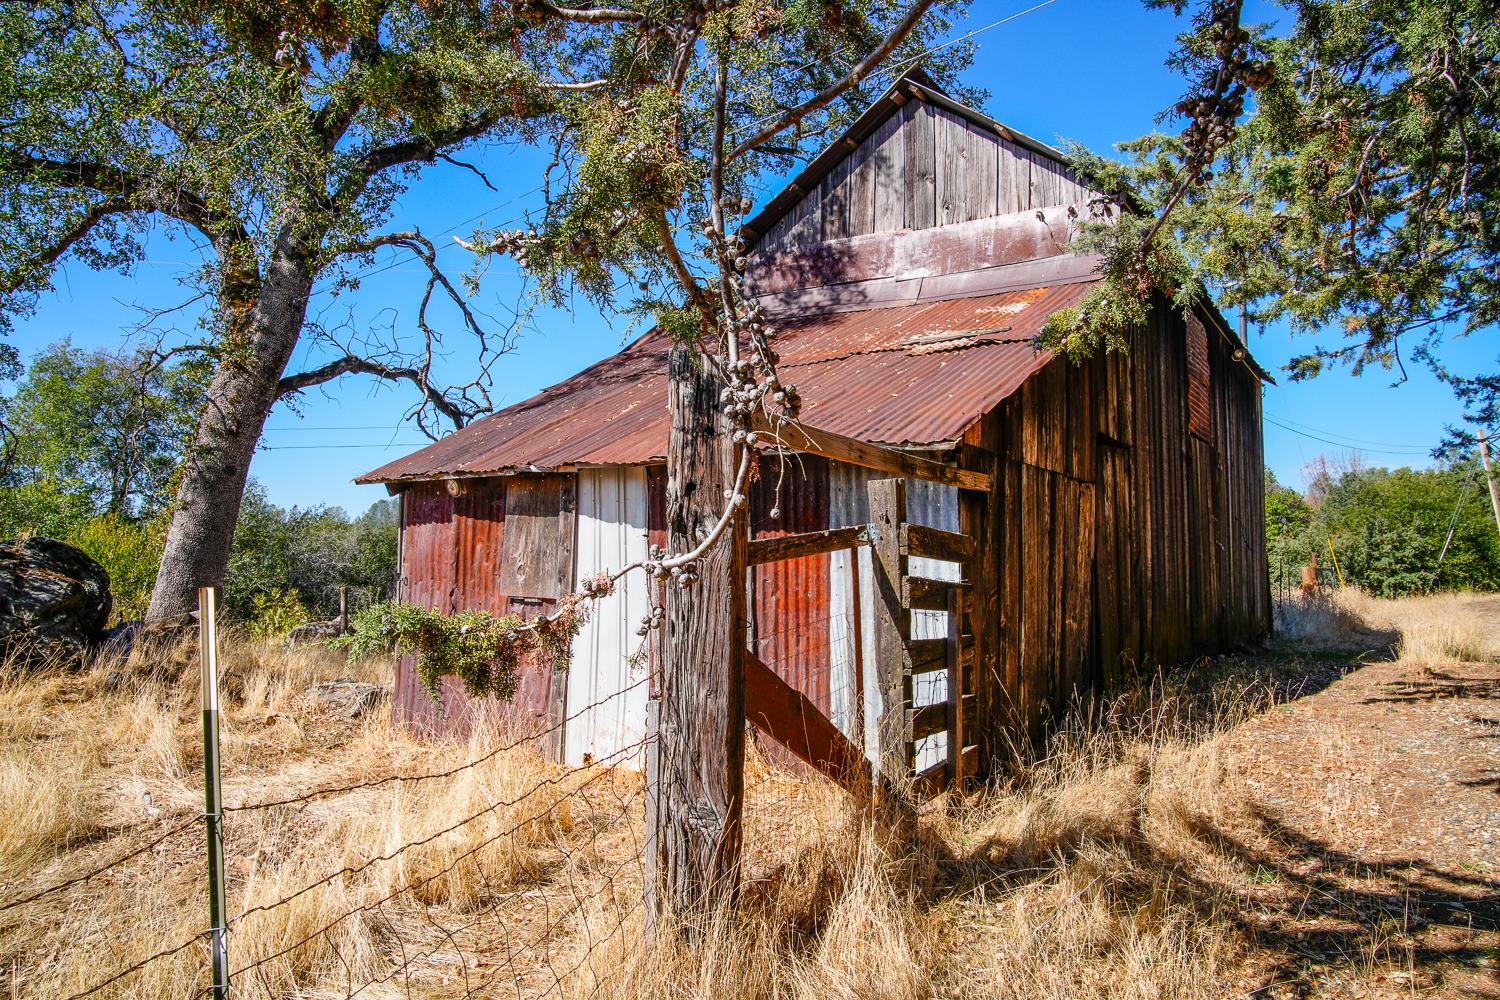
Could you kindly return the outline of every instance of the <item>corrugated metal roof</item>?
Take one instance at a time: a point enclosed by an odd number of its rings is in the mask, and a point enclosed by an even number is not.
[[[782,324],[773,336],[783,380],[797,386],[803,402],[801,418],[812,426],[870,442],[911,447],[949,444],[1050,360],[1051,355],[1034,347],[1035,338],[1049,315],[1080,300],[1092,284],[1081,282],[939,302],[831,314]],[[653,330],[612,356],[529,399],[484,418],[427,447],[357,478],[361,484],[609,464],[647,464],[664,460],[668,438],[666,337]]]

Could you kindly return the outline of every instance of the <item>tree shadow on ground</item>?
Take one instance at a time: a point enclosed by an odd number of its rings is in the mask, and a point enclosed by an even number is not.
[[[1244,818],[1244,827],[1227,831],[1206,817],[1189,818],[1186,824],[1202,855],[1187,863],[1177,846],[1170,854],[1157,847],[1147,833],[1142,810],[1123,825],[1050,830],[1044,842],[1030,842],[1020,851],[1014,842],[1000,839],[978,844],[962,857],[947,854],[937,860],[944,876],[933,903],[981,891],[990,899],[1053,878],[1084,851],[1097,872],[1100,847],[1112,858],[1112,869],[1099,881],[1107,887],[1110,906],[1129,913],[1159,906],[1164,892],[1171,908],[1190,921],[1227,923],[1245,944],[1253,996],[1302,996],[1319,985],[1355,976],[1388,976],[1404,990],[1455,986],[1471,997],[1500,1000],[1500,977],[1481,971],[1500,941],[1500,884],[1481,875],[1444,870],[1420,858],[1376,858],[1342,851],[1284,823],[1268,812],[1254,808]]]
[[[1365,699],[1365,703],[1409,703],[1454,698],[1500,699],[1500,677],[1465,677],[1451,671],[1428,667],[1423,669],[1420,677],[1412,680],[1402,679],[1387,683],[1381,693]]]

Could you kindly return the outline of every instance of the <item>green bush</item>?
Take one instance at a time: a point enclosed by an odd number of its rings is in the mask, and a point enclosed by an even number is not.
[[[64,538],[98,562],[109,573],[114,614],[119,621],[143,618],[148,608],[160,558],[162,534],[159,522],[137,522],[117,515],[108,514],[83,522]]]
[[[311,615],[303,604],[298,589],[278,587],[253,596],[251,612],[246,629],[253,638],[268,639],[283,637],[295,628],[311,621]]]

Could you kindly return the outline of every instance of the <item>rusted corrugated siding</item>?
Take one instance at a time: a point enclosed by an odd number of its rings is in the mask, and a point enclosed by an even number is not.
[[[416,483],[405,492],[402,581],[405,601],[450,613],[473,608],[497,614],[516,613],[528,618],[551,610],[554,601],[514,601],[495,587],[503,545],[506,483],[501,479],[467,481],[460,497],[450,497],[442,483]],[[550,663],[523,662],[516,695],[507,702],[471,699],[458,679],[444,678],[436,702],[421,684],[414,657],[406,656],[397,663],[393,720],[426,732],[462,738],[478,712],[524,726],[538,726],[546,716],[554,672]]]
[[[832,716],[829,585],[829,556],[823,553],[754,567],[754,614],[757,656],[815,703],[825,715]],[[827,528],[829,523],[828,462],[815,456],[796,456],[783,461],[775,457],[762,457],[750,494],[752,538],[767,538]],[[772,508],[779,509],[779,518],[770,518]]]
[[[878,444],[920,446],[952,442],[1052,358],[1033,346],[1033,339],[1053,312],[1078,301],[1092,285],[1084,282],[932,303],[832,314],[783,325],[774,336],[784,379],[799,387],[803,416],[811,425]],[[666,338],[653,330],[614,356],[530,399],[478,421],[432,445],[359,478],[359,482],[378,482],[606,464],[655,464],[664,460],[668,435]]]
[[[407,489],[403,499],[403,534],[401,580],[402,598],[408,602],[447,613],[453,611],[455,592],[455,570],[453,556],[453,500],[439,483],[422,483]],[[435,702],[421,683],[414,656],[407,655],[397,662],[393,695],[393,721],[430,733],[440,732],[451,715],[446,709],[463,698],[461,685],[450,679],[443,683],[439,700]]]

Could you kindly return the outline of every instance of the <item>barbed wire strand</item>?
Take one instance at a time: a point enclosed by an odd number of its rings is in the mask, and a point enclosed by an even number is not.
[[[491,844],[533,822],[554,812],[574,794],[612,774],[614,768],[603,766],[605,761],[643,750],[655,737],[648,737],[623,747],[591,766],[599,772],[587,779],[568,796],[559,799],[541,812],[487,838],[453,858],[441,868],[417,881],[403,886],[375,901],[355,907],[295,942],[254,963],[248,963],[230,974],[231,979],[245,971],[290,953],[351,916],[364,912],[406,893],[422,887],[453,870],[460,863]],[[280,907],[343,874],[342,871],[300,890],[274,903],[258,906],[243,912],[231,921],[231,926],[248,916]],[[373,859],[354,870],[361,871],[375,863],[393,858],[413,846],[431,841],[460,827],[460,823],[423,840],[410,844],[382,859]],[[535,786],[513,801],[518,802],[548,784],[556,784],[556,779],[549,779]],[[503,802],[487,807],[486,812],[502,807]]]
[[[0,904],[0,913],[22,906],[71,887],[88,881],[100,875],[150,851],[176,834],[199,824],[203,818],[200,814],[194,816],[169,829],[142,846],[76,877],[71,878],[29,895]]]
[[[224,812],[247,812],[298,804],[329,796],[376,788],[395,783],[418,782],[448,778],[488,762],[503,754],[563,729],[568,723],[624,695],[648,682],[650,676],[644,675],[620,690],[579,708],[573,713],[542,729],[495,748],[469,762],[444,771],[407,775],[394,774],[380,778],[338,786],[329,786],[286,798],[235,806],[224,806]]]

